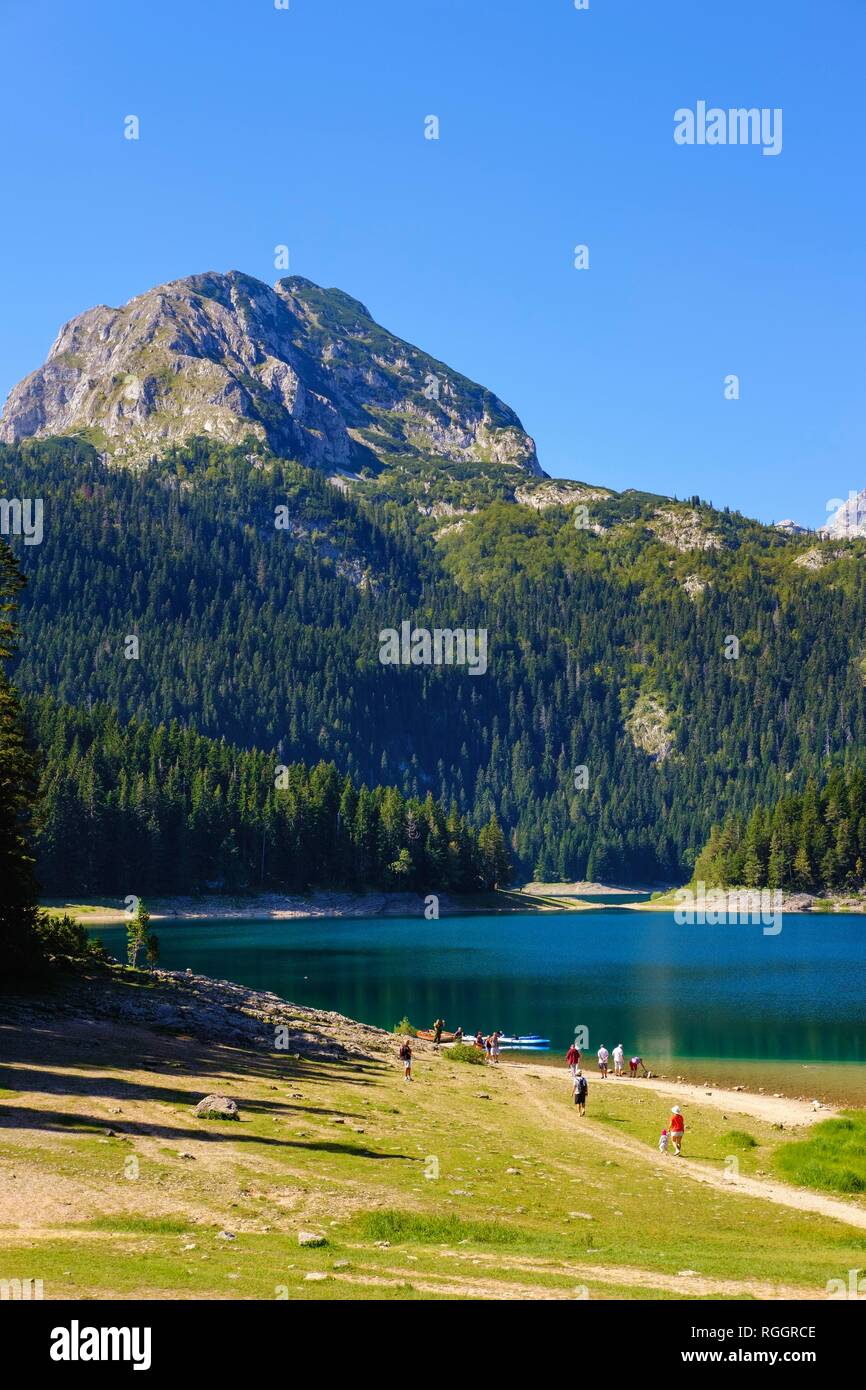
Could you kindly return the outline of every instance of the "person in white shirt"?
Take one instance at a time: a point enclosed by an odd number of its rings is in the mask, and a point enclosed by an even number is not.
[[[613,1056],[615,1075],[620,1076],[624,1075],[624,1051],[621,1042],[613,1049]]]
[[[598,1050],[598,1063],[600,1072],[603,1079],[607,1078],[609,1058],[610,1054],[603,1044]]]

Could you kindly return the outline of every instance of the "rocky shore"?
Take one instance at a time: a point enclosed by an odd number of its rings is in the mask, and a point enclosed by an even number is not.
[[[107,965],[73,969],[54,978],[50,991],[38,997],[3,997],[2,1014],[7,1024],[57,1027],[59,1018],[109,1021],[197,1039],[315,1059],[338,1060],[393,1053],[395,1046],[394,1035],[335,1013],[288,1003],[274,994],[186,972],[160,970],[132,972],[122,967]]]

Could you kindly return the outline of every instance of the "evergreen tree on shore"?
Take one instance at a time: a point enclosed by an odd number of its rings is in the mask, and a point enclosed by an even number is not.
[[[35,933],[37,914],[34,862],[29,846],[30,812],[36,779],[33,760],[27,745],[19,698],[5,671],[5,663],[15,655],[17,647],[17,600],[23,581],[11,549],[0,539],[0,960],[4,973],[11,975],[27,971],[35,965],[39,955]]]
[[[756,808],[745,824],[740,815],[732,815],[722,824],[713,827],[707,843],[696,860],[694,877],[712,886],[749,886],[817,893],[863,890],[866,879],[866,772],[858,767],[834,770],[820,789],[812,779],[801,794],[787,794],[772,809]]]

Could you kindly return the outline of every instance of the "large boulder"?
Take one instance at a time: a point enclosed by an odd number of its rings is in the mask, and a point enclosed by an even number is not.
[[[210,1095],[200,1101],[194,1111],[196,1117],[208,1119],[233,1120],[239,1120],[238,1106],[236,1102],[224,1096]]]

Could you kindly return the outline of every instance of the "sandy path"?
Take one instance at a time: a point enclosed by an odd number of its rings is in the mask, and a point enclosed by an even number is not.
[[[831,1117],[836,1111],[826,1104],[817,1110],[808,1102],[782,1096],[766,1095],[723,1088],[707,1088],[696,1084],[655,1077],[632,1080],[628,1077],[618,1078],[610,1076],[605,1082],[591,1072],[588,1079],[597,1086],[650,1088],[661,1094],[672,1096],[678,1103],[686,1102],[731,1113],[748,1115],[772,1124],[783,1124],[786,1128],[811,1125]],[[536,1066],[515,1063],[508,1065],[510,1069],[533,1075],[545,1074]],[[561,1082],[569,1079],[564,1065],[562,1069],[548,1068]]]
[[[678,1175],[703,1183],[719,1191],[752,1197],[796,1210],[818,1214],[866,1230],[866,1208],[815,1192],[798,1188],[770,1179],[741,1176],[729,1178],[711,1166],[669,1154],[665,1155],[635,1139],[612,1133],[610,1128],[588,1119],[581,1124],[582,1132],[597,1135],[608,1150],[630,1155],[663,1170],[671,1177]],[[542,1074],[528,1067],[514,1068],[521,1091],[549,1118],[573,1134],[574,1128],[568,1094],[555,1100],[548,1094],[541,1096],[531,1082]],[[710,1101],[696,1086],[695,1104]],[[738,1099],[742,1093],[727,1092]],[[561,1082],[562,1078],[555,1073],[553,1079]]]
[[[814,1291],[801,1286],[773,1284],[766,1281],[711,1278],[690,1274],[672,1274],[631,1266],[514,1256],[505,1252],[487,1253],[440,1247],[418,1247],[449,1264],[440,1291],[457,1290],[464,1277],[454,1267],[461,1264],[475,1266],[474,1281],[485,1297],[522,1297],[526,1294],[490,1292],[499,1289],[527,1289],[529,1285],[488,1283],[479,1271],[484,1266],[501,1273],[509,1271],[624,1287],[661,1290],[690,1296],[809,1300],[816,1297]],[[418,1287],[418,1278],[432,1278],[427,1271],[421,1275],[409,1268],[401,1270],[391,1268],[384,1271],[391,1275],[402,1275]],[[542,1290],[541,1296],[548,1298],[575,1298],[575,1290],[557,1290],[547,1286],[534,1286]],[[374,1266],[360,1266],[376,1273]],[[362,1251],[364,1246],[354,1245],[355,1250]]]

